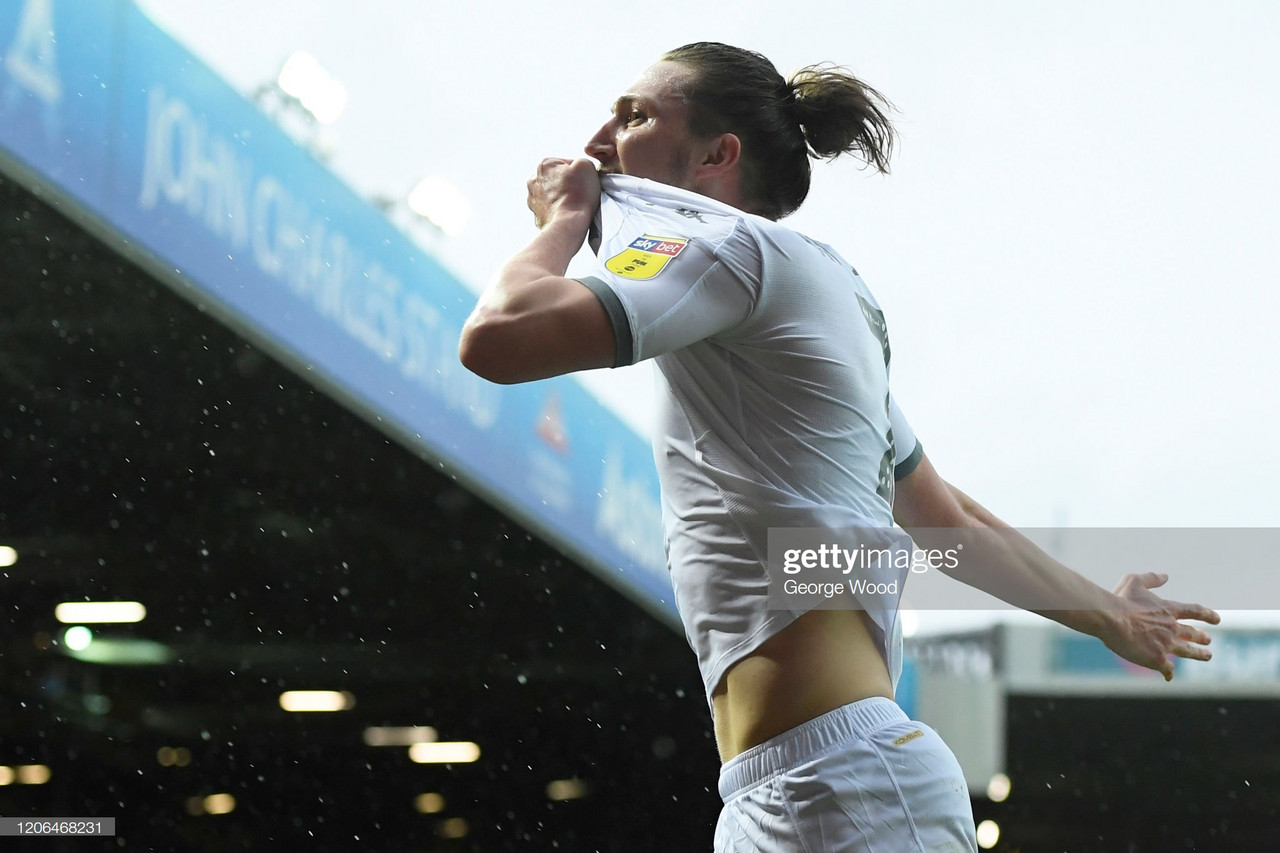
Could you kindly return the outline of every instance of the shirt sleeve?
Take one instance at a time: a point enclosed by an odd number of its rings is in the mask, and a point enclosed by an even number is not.
[[[898,404],[890,394],[889,407],[889,414],[895,449],[894,480],[901,480],[913,472],[923,457],[923,447]]]
[[[576,278],[598,296],[614,328],[616,345],[614,366],[623,366],[666,353],[727,332],[742,323],[752,311],[759,294],[759,252],[752,252],[735,227],[727,237],[679,231],[679,223],[655,222],[648,218],[617,228],[613,238],[602,244],[591,266]]]

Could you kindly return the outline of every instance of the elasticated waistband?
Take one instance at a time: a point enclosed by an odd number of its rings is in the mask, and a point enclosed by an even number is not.
[[[791,768],[830,747],[842,742],[866,736],[888,725],[908,721],[908,717],[893,700],[882,697],[871,697],[835,709],[743,752],[724,764],[721,769],[718,787],[722,800],[726,803],[775,775]]]

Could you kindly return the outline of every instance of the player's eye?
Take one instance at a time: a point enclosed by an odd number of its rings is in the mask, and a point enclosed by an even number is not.
[[[625,118],[625,123],[628,125],[632,125],[642,123],[647,120],[647,116],[639,110],[633,109],[626,113]]]

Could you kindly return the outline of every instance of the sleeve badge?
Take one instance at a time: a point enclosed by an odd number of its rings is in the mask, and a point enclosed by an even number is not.
[[[676,257],[688,244],[688,238],[661,237],[650,235],[644,235],[634,240],[621,252],[610,257],[605,263],[605,267],[611,272],[621,277],[637,280],[651,279],[660,273],[672,259]]]

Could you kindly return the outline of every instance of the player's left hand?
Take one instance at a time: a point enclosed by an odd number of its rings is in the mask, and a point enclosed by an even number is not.
[[[1217,612],[1198,604],[1188,604],[1164,599],[1151,591],[1167,583],[1168,575],[1154,572],[1126,575],[1114,591],[1126,604],[1125,608],[1110,614],[1112,618],[1101,638],[1106,645],[1126,660],[1160,672],[1167,681],[1173,679],[1176,657],[1204,661],[1212,658],[1208,647],[1212,638],[1202,629],[1181,620],[1192,620],[1217,625],[1221,619]]]

